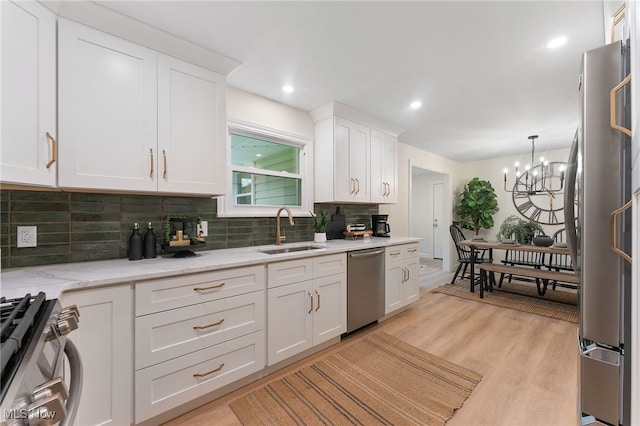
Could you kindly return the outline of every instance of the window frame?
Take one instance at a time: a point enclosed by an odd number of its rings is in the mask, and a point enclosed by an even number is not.
[[[233,171],[273,176],[297,178],[301,179],[301,206],[287,206],[295,217],[310,217],[309,211],[313,211],[313,140],[304,136],[252,123],[235,120],[228,120],[226,133],[227,155],[226,185],[227,195],[218,197],[218,217],[274,217],[278,209],[284,206],[270,206],[234,205]],[[299,173],[295,174],[236,166],[231,164],[231,134],[243,135],[294,147],[299,149]]]

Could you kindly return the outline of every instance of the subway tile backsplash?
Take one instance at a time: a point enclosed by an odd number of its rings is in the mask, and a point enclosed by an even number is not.
[[[188,215],[199,216],[208,222],[207,250],[242,247],[272,244],[275,237],[275,218],[217,218],[217,199],[143,195],[129,195],[35,191],[0,190],[0,233],[1,267],[6,268],[120,258],[127,258],[128,239],[134,223],[138,222],[144,236],[148,221],[152,223],[160,246],[164,227],[164,220],[167,215]],[[339,205],[342,213],[346,215],[347,223],[365,223],[371,227],[371,214],[378,214],[378,205],[317,204],[314,211],[327,210],[331,215]],[[295,218],[296,224],[291,227],[285,219],[280,223],[286,234],[288,242],[307,241],[313,239],[312,218]],[[17,225],[36,226],[38,246],[34,248],[17,248]]]

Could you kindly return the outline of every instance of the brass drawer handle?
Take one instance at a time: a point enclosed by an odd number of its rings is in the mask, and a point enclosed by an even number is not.
[[[224,318],[220,320],[211,324],[203,326],[193,326],[193,329],[196,330],[201,330],[213,327],[220,325],[224,322]]]
[[[317,306],[315,310],[316,311],[318,311],[320,308],[320,295],[317,289],[316,288],[315,292],[317,296]]]
[[[217,368],[212,370],[205,373],[199,373],[193,374],[193,377],[199,378],[208,376],[219,371],[223,368],[225,364],[223,363]]]
[[[202,288],[202,287],[195,288],[192,290],[199,292],[207,291],[209,290],[221,288],[225,285],[224,281],[223,283],[216,285]]]
[[[46,132],[46,136],[49,140],[51,143],[52,147],[51,154],[51,158],[47,164],[46,163],[46,168],[49,169],[57,160],[57,142],[55,138],[48,132]]]
[[[308,293],[310,300],[310,307],[308,313],[309,314],[311,314],[313,310],[313,296],[310,291]]]

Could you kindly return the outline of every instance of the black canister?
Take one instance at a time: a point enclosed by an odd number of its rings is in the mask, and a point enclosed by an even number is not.
[[[129,238],[129,249],[128,254],[129,260],[139,260],[143,258],[143,239],[140,233],[139,228],[139,224],[135,223],[131,234]]]
[[[156,237],[152,227],[152,223],[149,221],[148,226],[146,233],[144,237],[144,258],[147,259],[156,257]]]

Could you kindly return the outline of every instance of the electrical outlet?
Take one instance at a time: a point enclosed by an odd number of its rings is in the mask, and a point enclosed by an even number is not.
[[[203,237],[209,236],[208,235],[208,222],[206,221],[201,221],[199,225],[199,230],[198,234]],[[200,233],[201,231],[201,235]]]
[[[17,248],[30,247],[37,247],[37,226],[17,226]]]

